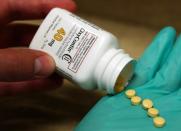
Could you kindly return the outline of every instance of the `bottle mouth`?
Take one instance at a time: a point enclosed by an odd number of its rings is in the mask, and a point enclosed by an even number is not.
[[[102,90],[106,90],[108,94],[114,94],[119,92],[123,90],[124,88],[122,89],[120,88],[126,86],[128,80],[129,80],[133,73],[133,60],[127,53],[126,55],[122,49],[111,49],[104,55],[97,66],[95,73],[95,77],[97,82],[98,88],[98,89]]]
[[[132,77],[133,76],[134,64],[135,60],[131,60],[133,61],[130,61],[120,73],[117,79],[116,80],[115,84],[113,88],[114,88],[114,93],[116,93],[116,94],[124,90],[127,85],[128,85],[129,81]]]
[[[121,92],[125,87],[128,83],[128,82],[131,78],[133,74],[134,70],[134,60],[126,54],[124,54],[124,56],[121,60],[120,58],[119,64],[118,62],[114,70],[111,74],[107,82],[107,85],[106,89],[109,94],[115,94]]]

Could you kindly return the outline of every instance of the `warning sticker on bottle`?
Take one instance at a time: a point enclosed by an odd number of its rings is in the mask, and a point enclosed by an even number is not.
[[[86,58],[87,55],[91,49],[98,38],[99,37],[92,32],[95,32],[87,29],[85,25],[83,27],[79,22],[79,24],[69,21],[71,20],[64,19],[59,15],[57,15],[52,21],[51,23],[45,32],[43,36],[43,42],[41,46],[41,49],[46,51],[52,55],[55,61],[58,68],[59,72],[61,72],[70,78],[72,78],[73,74],[77,73],[80,67]],[[95,28],[90,28],[93,29]]]
[[[76,47],[77,49],[76,54],[74,56],[72,61],[68,67],[68,69],[69,69],[74,72],[76,73],[80,66],[82,62],[86,56],[92,46],[95,42],[96,40],[96,36],[93,34],[86,32],[84,35],[84,36],[79,43],[80,44]]]
[[[60,47],[56,53],[56,54],[61,60],[64,64],[67,63],[67,69],[75,73],[77,72],[83,61],[88,53],[95,42],[97,38],[97,36],[92,33],[91,33],[87,31],[83,28],[77,27],[79,26],[74,25],[71,29],[69,33],[65,39],[63,41]]]

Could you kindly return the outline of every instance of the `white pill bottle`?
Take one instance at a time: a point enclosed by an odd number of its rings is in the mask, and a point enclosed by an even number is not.
[[[123,50],[119,48],[117,39],[110,33],[65,10],[58,8],[53,8],[50,12],[40,26],[31,43],[29,48],[43,51],[47,53],[53,57],[55,61],[56,65],[56,69],[58,73],[68,79],[77,84],[81,87],[85,89],[95,89],[106,90],[109,94],[113,94],[121,91],[131,77],[133,73],[133,59],[127,54],[125,54]]]

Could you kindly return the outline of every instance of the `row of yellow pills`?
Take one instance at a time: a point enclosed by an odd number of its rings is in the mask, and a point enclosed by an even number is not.
[[[165,124],[165,120],[164,118],[159,116],[159,110],[153,107],[153,102],[149,99],[144,99],[143,102],[141,98],[142,97],[136,96],[136,91],[132,89],[130,89],[125,92],[125,93],[128,98],[131,99],[131,103],[134,105],[138,105],[142,102],[142,104],[143,108],[147,110],[148,117],[149,116],[153,118],[153,122],[156,127],[163,127]]]

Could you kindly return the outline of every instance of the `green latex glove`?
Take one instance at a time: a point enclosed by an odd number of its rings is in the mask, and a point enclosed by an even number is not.
[[[171,27],[167,27],[160,32],[153,41],[150,45],[145,51],[143,55],[137,62],[135,70],[134,76],[127,88],[134,88],[139,96],[143,99],[147,98],[152,99],[155,108],[159,109],[160,115],[166,119],[166,125],[162,128],[156,128],[153,124],[152,118],[147,116],[147,111],[143,109],[141,105],[135,106],[131,105],[130,99],[126,98],[125,91],[114,96],[106,96],[101,99],[91,110],[83,119],[75,129],[77,131],[159,131],[181,131],[181,35],[175,42],[176,36],[175,30]]]

